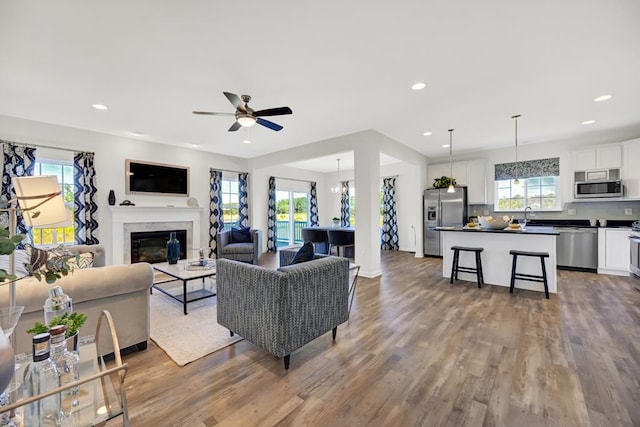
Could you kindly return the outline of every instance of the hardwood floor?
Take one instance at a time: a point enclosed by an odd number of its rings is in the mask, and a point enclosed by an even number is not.
[[[125,356],[130,368],[126,383],[132,426],[303,426],[536,426],[640,426],[640,293],[633,288],[632,279],[560,270],[558,280],[558,294],[545,301],[543,293],[518,290],[511,296],[507,288],[487,285],[479,290],[474,282],[458,282],[453,285],[441,277],[441,260],[430,258],[419,259],[406,252],[382,252],[383,276],[374,280],[360,277],[350,320],[339,327],[335,344],[328,333],[292,354],[290,371],[284,371],[281,360],[244,341],[180,368],[151,341],[147,350]],[[261,264],[275,266],[276,256],[264,255]],[[120,421],[113,420],[107,425],[119,425]]]

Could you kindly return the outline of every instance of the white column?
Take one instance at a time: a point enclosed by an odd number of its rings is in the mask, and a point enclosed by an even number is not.
[[[356,213],[355,260],[361,267],[359,274],[365,277],[375,277],[381,275],[380,252],[380,170],[379,148],[375,147],[358,146],[354,151],[355,169],[355,182],[356,194],[355,201]]]

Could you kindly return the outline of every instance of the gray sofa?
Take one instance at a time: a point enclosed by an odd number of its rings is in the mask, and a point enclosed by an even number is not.
[[[259,230],[251,229],[251,242],[235,243],[231,241],[231,231],[226,231],[218,232],[216,236],[217,258],[219,259],[223,258],[250,263],[257,265],[260,253]]]
[[[94,335],[100,313],[106,309],[110,311],[114,321],[120,346],[124,348],[135,345],[139,349],[145,349],[150,332],[149,290],[153,282],[153,270],[149,263],[138,263],[127,265],[105,266],[104,246],[99,245],[67,247],[74,254],[92,252],[94,256],[93,268],[77,269],[70,274],[56,281],[55,284],[60,286],[73,300],[74,311],[84,312],[88,317],[86,324],[80,328],[80,336]],[[26,332],[37,321],[44,322],[43,305],[48,296],[48,291],[51,286],[32,277],[27,277],[16,282],[16,304],[26,307],[15,330],[18,353],[31,352],[31,335]],[[0,301],[9,301],[9,285],[0,285]],[[100,339],[106,344],[99,350],[104,353],[110,353],[107,337]]]
[[[288,266],[296,251],[280,251],[281,267],[277,270],[270,270],[263,267],[222,259],[217,261],[217,284],[218,302],[217,317],[218,323],[277,357],[284,357],[284,367],[288,370],[291,352],[331,330],[335,341],[337,326],[348,320],[348,293],[349,263],[346,258],[324,257],[307,262]]]

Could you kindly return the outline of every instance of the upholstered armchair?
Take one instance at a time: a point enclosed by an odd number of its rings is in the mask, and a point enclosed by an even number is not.
[[[250,342],[262,348],[277,357],[283,357],[285,370],[289,368],[290,356],[293,351],[332,330],[334,341],[337,333],[337,327],[348,319],[349,262],[346,258],[330,257],[323,257],[314,260],[293,265],[281,267],[277,270],[270,270],[263,267],[222,259],[217,261],[217,320],[219,324],[229,329],[232,335],[236,332]]]
[[[251,229],[249,233],[250,237],[250,241],[234,241],[233,230],[218,232],[216,236],[217,252],[217,258],[219,259],[223,258],[250,263],[257,265],[260,254],[259,230]]]

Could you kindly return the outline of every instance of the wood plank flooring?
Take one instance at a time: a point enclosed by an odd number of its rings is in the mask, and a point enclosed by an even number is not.
[[[475,283],[461,281],[451,286],[441,275],[441,259],[416,258],[409,252],[382,252],[383,277],[373,279],[359,278],[350,320],[339,327],[335,344],[328,333],[292,354],[290,371],[285,371],[281,361],[245,340],[181,368],[151,341],[147,350],[124,357],[131,367],[126,381],[131,423],[135,426],[551,426],[640,426],[640,293],[632,287],[633,279],[559,270],[558,294],[545,301],[543,293],[519,290],[511,296],[507,288],[488,285],[478,290]],[[260,263],[275,267],[276,256],[264,254]],[[108,425],[120,425],[120,420],[112,420]]]

